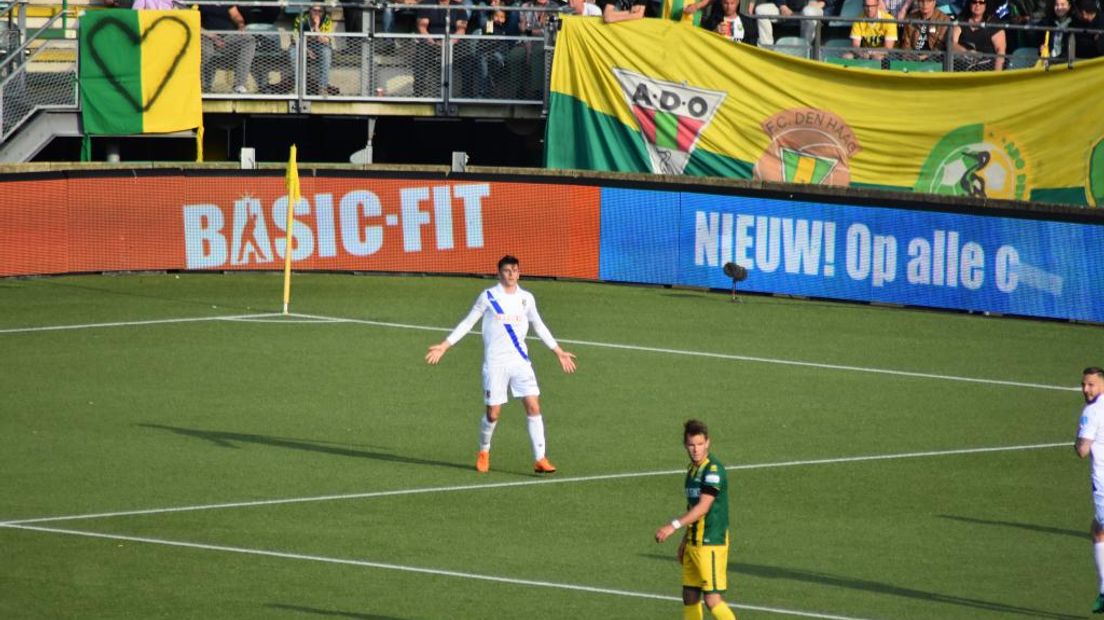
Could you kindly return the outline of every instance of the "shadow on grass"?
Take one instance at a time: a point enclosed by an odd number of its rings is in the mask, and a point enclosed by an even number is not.
[[[176,303],[199,306],[206,308],[218,307],[224,309],[243,311],[254,311],[258,309],[247,306],[226,303],[226,300],[217,301],[211,300],[201,300],[183,295],[170,295],[166,294],[158,295],[142,292],[135,292],[131,290],[119,290],[103,286],[97,286],[84,283],[70,282],[65,282],[52,278],[45,278],[38,281],[41,285],[72,289],[106,295],[162,301],[170,301]]]
[[[1053,620],[1075,620],[1083,617],[982,600],[924,591],[876,581],[854,578],[826,573],[763,565],[730,562],[728,566],[729,574],[738,574],[767,579],[794,581],[876,593],[927,602],[955,605],[973,609],[1014,614],[1036,618],[1045,618]],[[674,562],[673,555],[643,554],[647,557],[668,562]]]
[[[1007,521],[991,520],[951,515],[938,515],[942,518],[972,524],[1003,527],[1019,529],[1040,533],[1050,534],[1073,537],[1086,540],[1090,537],[1088,527],[1083,531],[1032,524]]]
[[[200,439],[211,442],[220,447],[239,448],[239,444],[251,444],[341,456],[408,464],[471,470],[471,464],[463,464],[397,455],[384,452],[356,449],[329,442],[272,436],[259,434],[200,430],[154,424],[140,423],[140,427],[167,431],[186,437]]]
[[[265,607],[277,610],[295,612],[302,614],[306,614],[344,618],[349,618],[359,620],[406,620],[399,617],[374,614],[368,614],[335,610],[322,609],[277,603],[270,603]]]

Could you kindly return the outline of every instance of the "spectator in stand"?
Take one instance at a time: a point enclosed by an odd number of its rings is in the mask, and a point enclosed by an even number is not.
[[[201,5],[199,9],[201,18],[202,37],[201,48],[203,92],[210,92],[215,72],[215,60],[227,57],[234,59],[234,84],[233,91],[240,94],[248,92],[246,85],[256,50],[256,39],[245,33],[246,22],[242,13],[236,5]]]
[[[476,78],[474,85],[470,86],[469,70],[464,70],[463,91],[465,96],[472,97],[489,98],[499,96],[500,86],[506,76],[506,63],[514,41],[493,39],[485,41],[473,41],[475,46],[473,55],[469,56],[475,63]],[[491,9],[490,18],[484,16],[488,11],[478,11],[479,17],[484,23],[481,29],[477,31],[488,37],[517,36],[515,31],[511,36],[507,12],[501,10]],[[490,0],[493,7],[501,6],[501,0]]]
[[[502,30],[501,34],[508,36],[519,36],[520,32],[519,11],[502,11],[507,18],[502,29],[495,26],[495,15],[502,6],[508,6],[513,3],[502,0],[486,0],[483,4],[474,8],[469,19],[468,28],[469,33],[499,34],[495,30]]]
[[[825,2],[821,0],[765,0],[754,6],[754,14],[764,17],[757,22],[759,43],[764,46],[772,46],[775,41],[772,22],[777,20],[767,19],[766,17],[821,16],[825,14]],[[816,20],[800,20],[800,31],[802,38],[811,42],[815,36],[817,25]]]
[[[992,16],[999,21],[1011,24],[1024,25],[1042,18],[1043,16],[1036,0],[996,0],[997,4]],[[1021,47],[1034,45],[1030,31],[1016,29],[1006,33],[1006,41],[1009,52]]]
[[[962,66],[956,65],[956,70],[979,71],[1002,71],[1005,63],[1006,43],[1005,30],[998,26],[993,25],[992,14],[987,5],[987,0],[967,0],[967,6],[957,18],[963,25],[953,27],[952,34],[954,52],[967,54],[966,62]]]
[[[517,95],[522,98],[534,98],[541,90],[545,64],[545,49],[543,41],[524,41],[511,49],[507,61],[507,67],[510,74],[509,81],[519,89]],[[551,18],[555,11],[549,0],[528,0],[521,5],[522,10],[519,18],[521,34],[525,36],[544,37],[548,31]]]
[[[948,30],[948,25],[906,23],[897,46],[901,49],[918,53],[914,56],[909,56],[908,60],[927,60],[931,55],[924,52],[942,52],[945,48],[945,42]],[[936,8],[936,0],[916,0],[917,7],[907,15],[907,19],[934,22],[951,22],[950,18],[944,13]]]
[[[414,68],[414,97],[440,97],[438,86],[441,78],[441,69],[443,41],[440,37],[448,32],[455,35],[464,35],[467,30],[466,12],[462,10],[446,10],[450,5],[449,0],[425,0],[421,3],[423,7],[441,7],[439,8],[422,8],[417,12],[416,29],[418,34],[423,36],[417,40]],[[449,43],[454,45],[457,40],[453,38]]]
[[[396,18],[398,17],[415,15],[414,7],[418,4],[418,0],[388,0],[387,5],[382,10],[381,26],[384,33],[392,33],[396,31]],[[408,5],[412,8],[406,8],[392,7],[391,4],[401,4]]]
[[[894,21],[855,21],[850,31],[851,47],[855,51],[854,56],[871,59],[880,59],[886,57],[886,52],[877,50],[885,50],[894,48],[898,40],[897,25]],[[863,5],[864,17],[873,20],[894,20],[893,16],[881,9],[881,0],[864,0]]]
[[[466,97],[492,98],[504,95],[503,88],[507,81],[507,59],[516,41],[501,39],[486,40],[471,39],[467,41],[470,52],[461,56],[463,83],[462,94]],[[519,37],[519,12],[501,10],[505,0],[486,0],[486,4],[472,10],[468,25],[468,32],[474,35],[479,34],[489,37]]]
[[[574,14],[582,16],[602,16],[602,10],[594,3],[584,0],[568,0],[568,4]]]
[[[528,36],[543,36],[548,27],[553,7],[550,5],[549,0],[528,0],[521,5],[520,9],[530,9],[520,11],[519,19],[521,32]]]
[[[741,0],[719,0],[720,10],[711,11],[704,26],[732,41],[756,45],[758,41],[758,32],[756,20],[746,17],[740,13]]]
[[[1100,32],[1104,27],[1104,23],[1097,0],[1076,0],[1074,20],[1074,27],[1097,30],[1097,32],[1082,32],[1074,34],[1075,44],[1075,56],[1080,59],[1089,59],[1104,56],[1104,37]]]
[[[617,22],[641,19],[644,17],[647,1],[645,0],[596,0],[596,4],[601,8],[604,22],[608,24]]]
[[[1068,54],[1068,43],[1072,35],[1063,29],[1073,26],[1073,18],[1070,0],[1050,0],[1046,16],[1038,25],[1056,30],[1050,30],[1049,39],[1049,48],[1045,31],[1037,33],[1035,42],[1039,49],[1040,56],[1052,58],[1066,58]]]
[[[317,64],[319,76],[314,84],[308,79],[308,93],[338,94],[337,88],[331,88],[329,79],[332,60],[332,36],[334,25],[331,17],[320,4],[313,4],[307,12],[296,15],[292,27],[292,41],[288,51],[293,76],[297,76],[298,68],[298,46],[300,38],[306,38],[306,65]],[[308,38],[305,33],[314,33]]]

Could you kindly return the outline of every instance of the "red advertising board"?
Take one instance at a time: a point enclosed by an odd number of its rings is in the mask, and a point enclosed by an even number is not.
[[[488,273],[502,254],[511,253],[522,259],[527,274],[598,279],[600,201],[598,188],[532,183],[426,179],[378,179],[301,176],[301,199],[295,207],[292,253],[294,269],[462,273]],[[0,184],[0,231],[9,242],[0,247],[0,275],[137,270],[265,270],[282,268],[286,235],[287,196],[283,177],[247,176],[195,176],[176,173],[159,176],[79,177],[33,181],[13,181]]]

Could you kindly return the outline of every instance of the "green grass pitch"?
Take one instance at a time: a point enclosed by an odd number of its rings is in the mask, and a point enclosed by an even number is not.
[[[542,389],[550,457],[561,469],[550,480],[534,476],[521,404],[507,404],[495,438],[491,474],[479,475],[472,468],[479,417],[481,341],[473,332],[433,368],[422,361],[427,346],[445,336],[490,279],[295,274],[291,309],[297,316],[279,317],[282,281],[277,275],[138,275],[0,279],[0,618],[352,618],[376,620],[516,618],[680,618],[675,541],[656,545],[653,531],[681,511],[681,422],[699,416],[712,426],[714,451],[730,469],[732,530],[728,598],[742,618],[928,619],[1074,618],[1086,616],[1096,588],[1088,529],[1092,517],[1087,466],[1070,449],[1082,400],[1076,389],[1083,366],[1104,364],[1101,330],[1090,326],[753,296],[736,305],[721,293],[526,279],[552,332],[578,357],[578,374],[565,376],[538,340],[529,343]]]

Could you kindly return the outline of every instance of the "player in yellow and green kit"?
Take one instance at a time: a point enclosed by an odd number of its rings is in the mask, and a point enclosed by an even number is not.
[[[729,536],[727,472],[724,467],[710,452],[710,442],[707,425],[697,420],[688,420],[684,426],[684,444],[691,462],[685,478],[685,491],[687,499],[687,512],[659,528],[654,537],[660,544],[685,525],[687,529],[678,549],[678,558],[683,567],[682,590],[684,620],[703,620],[702,598],[716,620],[735,620],[736,616],[721,597],[727,586],[727,571]]]

